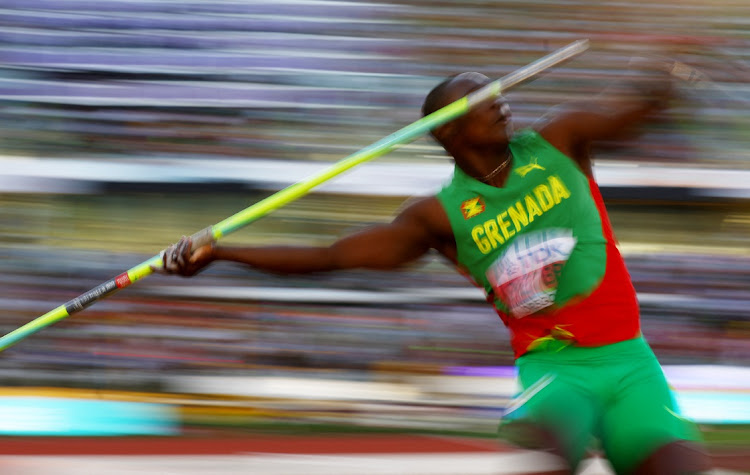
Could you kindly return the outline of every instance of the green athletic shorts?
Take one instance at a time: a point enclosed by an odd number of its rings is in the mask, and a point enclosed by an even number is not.
[[[519,381],[523,392],[516,396],[507,409],[500,426],[501,437],[521,445],[530,447],[539,441],[526,441],[528,427],[539,427],[554,437],[573,468],[577,466],[594,440],[598,439],[601,448],[617,473],[629,473],[658,447],[676,440],[700,440],[700,434],[694,424],[680,416],[672,392],[652,351],[643,337],[614,344],[591,348],[567,346],[562,342],[553,340],[517,359]]]

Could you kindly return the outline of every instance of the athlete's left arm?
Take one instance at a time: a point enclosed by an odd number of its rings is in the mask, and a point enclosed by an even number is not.
[[[574,159],[587,174],[591,174],[591,165],[589,149],[592,142],[622,138],[633,132],[636,126],[641,124],[653,117],[654,113],[664,109],[672,95],[672,78],[666,71],[665,66],[648,70],[648,74],[642,74],[612,85],[596,97],[590,100],[567,103],[553,109],[534,126],[544,138],[566,155]]]

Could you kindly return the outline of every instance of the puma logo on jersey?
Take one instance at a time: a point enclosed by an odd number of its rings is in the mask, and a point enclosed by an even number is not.
[[[461,210],[465,219],[469,219],[480,214],[485,211],[485,204],[481,198],[482,197],[476,197],[462,202],[461,206]]]
[[[517,168],[515,171],[517,173],[522,177],[524,177],[529,173],[534,170],[546,170],[544,167],[538,164],[538,157],[532,157],[533,161],[526,165]]]

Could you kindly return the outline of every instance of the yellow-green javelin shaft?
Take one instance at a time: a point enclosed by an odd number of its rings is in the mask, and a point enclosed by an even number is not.
[[[466,113],[475,105],[487,99],[492,98],[551,67],[584,52],[588,47],[588,40],[579,40],[503,77],[374,143],[343,159],[332,166],[300,182],[294,184],[220,222],[193,235],[193,248],[209,243],[243,227],[278,208],[308,193],[311,189],[364,162],[383,155],[437,127]],[[121,274],[101,284],[0,338],[0,352],[34,333],[89,306],[98,300],[114,293],[151,274],[151,267],[160,267],[162,263],[161,253]]]

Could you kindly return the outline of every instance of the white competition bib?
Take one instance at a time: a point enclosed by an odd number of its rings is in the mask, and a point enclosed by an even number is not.
[[[554,228],[525,234],[518,236],[503,253],[486,271],[486,275],[494,290],[496,296],[502,300],[513,317],[520,318],[540,310],[553,304],[558,286],[558,279],[562,268],[570,256],[577,241],[571,230]]]

